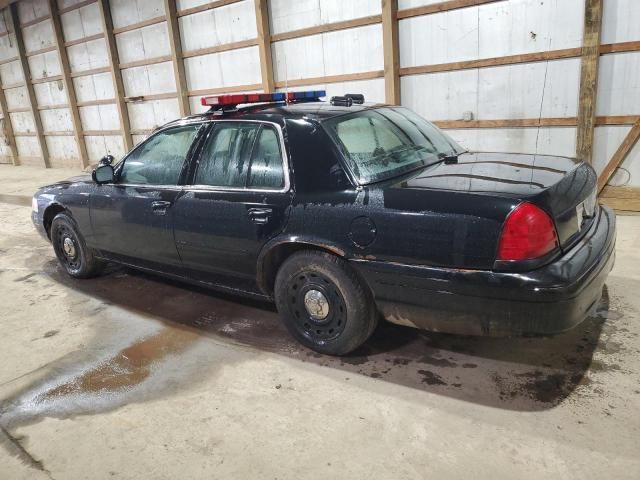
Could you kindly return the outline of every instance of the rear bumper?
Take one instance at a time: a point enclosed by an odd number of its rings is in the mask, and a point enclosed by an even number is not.
[[[560,258],[554,262],[534,271],[517,273],[470,270],[404,265],[387,262],[353,260],[352,264],[367,281],[372,289],[379,309],[389,321],[428,330],[470,335],[511,336],[515,335],[559,333],[575,326],[585,319],[599,301],[606,278],[615,261],[615,214],[608,208],[600,207],[595,220],[583,238]]]

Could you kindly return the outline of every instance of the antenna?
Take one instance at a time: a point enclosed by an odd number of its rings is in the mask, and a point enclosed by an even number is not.
[[[544,77],[542,94],[539,112],[537,131],[536,133],[535,154],[533,155],[537,156],[538,152],[538,146],[541,123],[542,114],[546,88],[547,79],[549,63],[549,60],[547,60],[545,66],[545,73]],[[551,50],[551,35],[549,38],[549,45],[547,50]]]

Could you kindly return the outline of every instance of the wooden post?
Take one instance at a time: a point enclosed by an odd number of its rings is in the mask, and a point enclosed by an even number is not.
[[[271,48],[271,40],[267,0],[255,0],[255,7],[258,47],[259,49],[263,89],[265,93],[271,93],[275,89],[274,85],[273,70]]]
[[[21,29],[16,3],[11,3],[10,9],[13,27],[15,34],[17,47],[25,81],[25,87],[27,91],[30,103],[30,110],[32,114],[38,142],[41,150],[44,167],[49,169],[49,154],[48,149],[44,135],[41,119],[37,106],[37,102],[32,82],[30,69],[27,59],[24,42]]]
[[[602,0],[585,0],[585,13],[583,41],[581,63],[581,72],[579,98],[576,154],[578,158],[587,162],[592,162],[595,117],[598,76],[598,69],[602,19]]]
[[[56,43],[57,52],[62,74],[64,87],[67,93],[68,105],[71,115],[74,133],[77,144],[80,157],[81,167],[83,169],[89,165],[89,160],[86,145],[84,138],[82,125],[76,98],[75,89],[71,75],[71,70],[65,44],[62,26],[57,4],[57,0],[49,0],[49,5]]]
[[[125,151],[131,150],[133,146],[129,116],[127,106],[125,100],[125,95],[121,72],[119,68],[119,58],[113,30],[113,24],[109,4],[109,0],[98,0],[104,34],[108,52],[115,96],[115,100],[120,119],[121,130]]]
[[[384,68],[385,94],[385,102],[392,105],[399,105],[401,100],[400,95],[399,54],[398,25],[397,14],[397,0],[382,0],[382,20],[383,42]]]
[[[640,120],[637,120],[630,131],[625,138],[622,143],[604,168],[598,180],[598,194],[602,191],[615,171],[628,155],[640,138]]]
[[[187,85],[184,66],[176,3],[176,0],[165,0],[165,10],[167,21],[167,25],[171,49],[171,53],[180,112],[181,116],[189,116],[191,111],[189,102]]]
[[[18,153],[12,126],[5,95],[4,90],[0,86],[0,108],[2,111],[4,123],[3,129],[4,131],[4,136],[7,142],[11,152],[12,160],[12,164],[17,167],[19,163]]]

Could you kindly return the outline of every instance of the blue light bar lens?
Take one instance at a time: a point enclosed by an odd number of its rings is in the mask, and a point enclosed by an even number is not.
[[[284,101],[285,99],[285,93],[273,93],[272,96],[273,101]]]

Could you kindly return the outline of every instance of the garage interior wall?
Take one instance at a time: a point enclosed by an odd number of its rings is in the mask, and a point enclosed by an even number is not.
[[[329,96],[347,93],[363,93],[368,101],[389,102],[388,83],[396,79],[400,102],[446,129],[459,142],[470,149],[576,156],[576,146],[586,4],[598,2],[587,0],[219,0],[21,0],[2,10],[0,21],[0,70],[4,141],[0,143],[0,162],[55,167],[88,166],[107,153],[120,158],[130,145],[140,142],[157,126],[185,114],[203,112],[199,99],[201,95],[243,91],[326,89]],[[636,0],[602,0],[602,19],[592,162],[600,173],[640,119],[640,2]],[[612,176],[609,184],[640,188],[640,144],[634,144]],[[396,68],[385,65],[385,49],[395,48]],[[387,14],[398,36],[390,40],[383,26]]]

